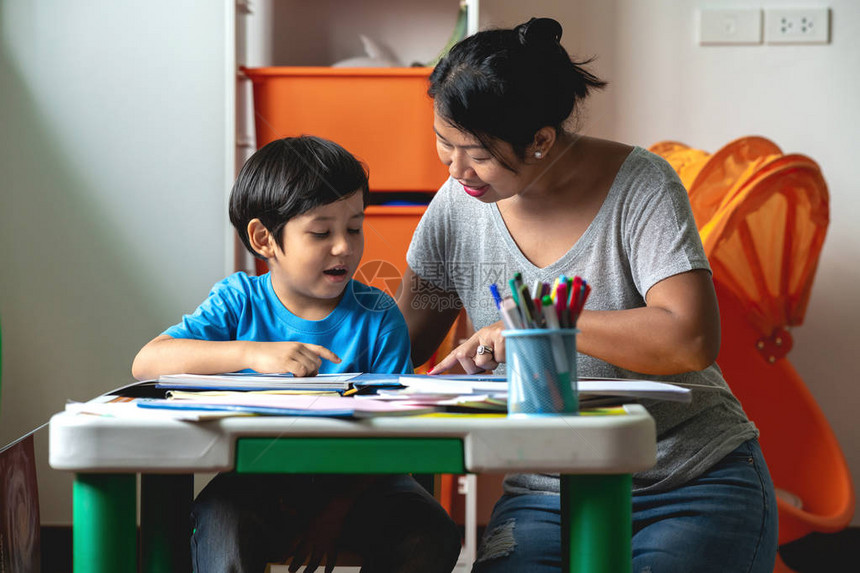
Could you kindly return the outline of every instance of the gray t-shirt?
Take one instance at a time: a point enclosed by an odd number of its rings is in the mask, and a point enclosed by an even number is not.
[[[502,289],[515,272],[521,272],[527,286],[538,280],[552,283],[559,275],[582,276],[593,286],[585,308],[597,310],[629,309],[645,306],[645,295],[656,282],[693,269],[709,269],[685,189],[673,169],[661,158],[639,147],[631,152],[620,169],[599,212],[578,241],[559,260],[542,269],[535,266],[522,254],[508,231],[496,204],[484,203],[467,195],[456,181],[449,179],[434,197],[416,229],[406,259],[417,275],[445,291],[456,292],[477,330],[500,320],[488,286],[495,281]],[[672,488],[698,476],[746,440],[756,437],[759,433],[729,389],[716,363],[701,371],[669,376],[652,376],[630,371],[579,353],[577,364],[579,376],[638,378],[692,384],[692,404],[652,400],[643,403],[657,423],[657,463],[652,469],[634,475],[634,491],[653,492]],[[507,475],[505,482],[506,492],[559,492],[557,475]],[[422,305],[434,305],[432,295],[413,302]]]

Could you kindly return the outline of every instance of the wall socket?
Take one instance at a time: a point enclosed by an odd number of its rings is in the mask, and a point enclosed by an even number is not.
[[[813,7],[811,8],[765,8],[764,13],[764,41],[769,44],[828,44],[830,37],[830,9],[826,7]]]
[[[756,8],[725,9],[705,8],[700,11],[699,32],[699,44],[704,45],[757,44],[762,42],[762,19],[761,10]]]

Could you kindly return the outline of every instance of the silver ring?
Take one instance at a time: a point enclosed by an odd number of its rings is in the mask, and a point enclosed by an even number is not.
[[[477,355],[481,355],[486,354],[493,355],[494,351],[492,347],[485,345],[480,345],[477,349]]]

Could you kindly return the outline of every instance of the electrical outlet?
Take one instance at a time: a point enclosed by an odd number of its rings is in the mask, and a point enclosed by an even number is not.
[[[815,8],[765,8],[765,19],[764,32],[765,42],[769,44],[824,44],[829,43],[830,19],[830,8],[813,7]]]
[[[703,45],[748,44],[761,44],[761,33],[762,21],[760,9],[715,9],[707,8],[700,11],[699,43]]]

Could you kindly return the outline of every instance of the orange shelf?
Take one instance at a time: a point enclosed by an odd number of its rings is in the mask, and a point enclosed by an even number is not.
[[[253,85],[256,130],[258,148],[277,138],[306,134],[320,136],[337,142],[366,163],[370,172],[370,189],[375,192],[436,191],[447,178],[447,170],[440,162],[436,153],[433,128],[433,103],[427,92],[430,68],[339,68],[317,67],[268,67],[242,69]]]

